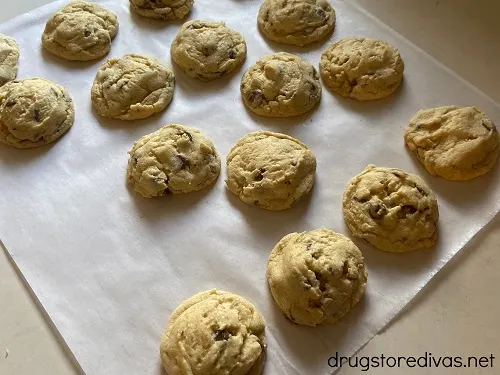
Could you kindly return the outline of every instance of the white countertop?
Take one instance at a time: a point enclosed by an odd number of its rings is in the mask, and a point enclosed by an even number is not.
[[[379,333],[357,356],[421,356],[425,351],[437,356],[496,356],[495,368],[442,369],[404,368],[405,375],[444,374],[500,374],[500,342],[497,335],[500,331],[498,287],[500,280],[498,268],[500,261],[500,214],[472,240],[452,262],[444,268],[424,290],[384,332]],[[495,100],[500,103],[500,80],[498,70],[500,58],[500,23],[497,18],[500,13],[500,1],[494,0],[355,0],[402,35],[439,60]],[[39,308],[4,252],[0,250],[0,375],[70,375],[78,373],[61,339]],[[2,1],[0,16],[0,22],[49,2],[49,0]],[[369,373],[374,375],[400,373],[399,369],[371,369],[367,373],[355,368],[340,371],[344,375]]]

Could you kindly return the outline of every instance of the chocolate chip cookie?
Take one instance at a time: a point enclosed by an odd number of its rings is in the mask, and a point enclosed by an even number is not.
[[[396,47],[384,41],[368,38],[345,38],[334,43],[325,50],[321,57],[319,68],[323,81],[330,89],[343,96],[363,101],[384,98],[395,92],[400,85],[403,77],[404,64],[399,52]]]
[[[475,107],[444,106],[442,107],[420,110],[413,117],[404,133],[404,138],[407,145],[415,154],[431,175],[439,176],[448,180],[468,180],[487,173],[496,162],[499,152],[499,137],[497,129],[494,124],[488,116]]]
[[[17,74],[18,66],[19,52],[19,48],[15,40],[12,38],[3,34],[0,34],[0,86],[4,85],[7,82],[15,79]]]
[[[197,78],[203,81],[208,81],[226,75],[242,64],[246,56],[246,44],[244,39],[241,34],[226,27],[223,22],[215,22],[195,20],[186,22],[181,28],[171,45],[171,55],[176,64],[190,77]]]
[[[261,131],[256,131],[248,134],[237,142],[228,155],[227,160],[227,177],[226,184],[229,190],[240,198],[245,203],[270,210],[281,210],[289,208],[295,202],[308,193],[314,185],[316,165],[316,158],[306,145],[296,139],[284,134]]]
[[[111,42],[117,34],[118,30],[118,21],[116,15],[105,8],[97,4],[81,1],[72,1],[57,12],[48,20],[44,31],[42,35],[42,44],[45,49],[56,56],[69,60],[84,61],[98,59],[106,55],[110,50],[111,46]]]
[[[200,190],[212,184],[218,177],[220,170],[220,158],[211,140],[202,134],[199,130],[189,127],[176,124],[171,124],[140,138],[129,152],[130,157],[128,162],[127,175],[127,181],[132,185],[134,190],[144,197],[149,198],[172,194],[187,193]]]
[[[146,118],[165,109],[172,100],[175,82],[173,72],[157,60],[149,57],[135,54],[129,54],[119,59],[111,59],[101,66],[96,75],[91,92],[92,103],[99,114],[105,117],[124,120],[133,120]]]
[[[385,168],[369,165],[361,173],[349,181],[343,196],[343,212],[344,218],[352,234],[367,241],[379,249],[391,252],[404,252],[434,245],[437,239],[437,224],[439,215],[436,197],[424,181],[419,177],[395,168]]]
[[[275,302],[285,315],[292,321],[296,323],[311,326],[328,323],[335,323],[351,310],[359,301],[364,293],[367,281],[367,274],[363,257],[361,252],[351,240],[341,234],[325,229],[319,229],[306,232],[290,234],[281,239],[271,252],[267,266],[267,280]]]
[[[242,78],[241,85],[241,93],[244,103],[250,110],[259,115],[271,117],[283,117],[296,116],[308,112],[321,100],[321,86],[318,73],[314,67],[306,61],[297,56],[283,52],[270,55],[264,56],[246,71]]]
[[[144,17],[158,19],[169,20],[185,18],[193,6],[194,0],[129,0],[131,10]]]
[[[221,374],[257,375],[261,374],[265,363],[266,349],[265,324],[259,312],[249,301],[237,295],[222,291],[210,290],[193,296],[177,307],[170,317],[160,345],[160,355],[164,368],[169,375],[194,375]]]
[[[264,35],[271,40],[280,43],[292,45],[302,46],[325,39],[332,33],[335,25],[335,12],[328,0],[264,0],[260,8],[258,15],[258,24],[259,28]]]
[[[19,148],[31,148],[45,145],[58,139],[72,126],[74,119],[74,106],[71,98],[65,88],[53,82],[40,78],[32,78],[23,80],[9,82],[0,88],[0,142]]]

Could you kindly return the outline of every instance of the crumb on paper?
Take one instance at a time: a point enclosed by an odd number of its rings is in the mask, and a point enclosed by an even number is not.
[[[5,357],[6,359],[9,355],[9,351],[6,347],[5,352]]]

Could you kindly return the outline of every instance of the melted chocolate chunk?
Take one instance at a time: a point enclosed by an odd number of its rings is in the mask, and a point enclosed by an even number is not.
[[[223,341],[227,340],[231,337],[231,333],[228,331],[224,329],[220,330],[215,331],[214,336],[214,340],[217,341]]]

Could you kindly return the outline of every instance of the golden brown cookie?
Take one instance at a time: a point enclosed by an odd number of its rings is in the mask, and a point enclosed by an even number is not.
[[[140,138],[129,152],[130,156],[127,169],[127,181],[133,186],[134,190],[146,198],[156,197],[171,194],[181,194],[200,190],[214,183],[220,173],[220,158],[212,141],[197,129],[176,124],[171,124]]]
[[[388,96],[398,89],[403,77],[404,63],[396,47],[384,41],[368,38],[345,38],[334,43],[327,48],[321,57],[319,68],[323,81],[330,89],[343,96],[363,101],[368,100],[380,99]]]
[[[229,73],[242,64],[246,56],[246,44],[244,39],[241,34],[226,27],[223,22],[212,22],[206,21],[195,20],[184,23],[171,45],[171,54],[172,58],[185,74],[191,77],[206,81],[212,80],[223,76]]]
[[[321,86],[318,73],[314,67],[306,61],[297,56],[283,52],[273,54],[262,57],[246,71],[242,78],[241,85],[241,93],[244,103],[250,110],[259,115],[271,117],[285,117],[296,116],[308,112],[321,100]]]
[[[193,296],[177,307],[170,317],[160,345],[160,354],[163,365],[168,375],[206,375],[210,374],[231,375],[258,375],[262,372],[265,361],[266,348],[265,327],[263,319],[255,307],[245,299],[237,295],[222,291],[210,290]]]
[[[23,80],[9,82],[0,88],[0,142],[19,148],[31,148],[45,145],[58,139],[72,126],[74,119],[74,107],[73,102],[65,88],[53,82],[40,78],[32,78]]]
[[[404,252],[435,245],[437,238],[437,224],[439,215],[436,197],[424,181],[419,177],[395,168],[386,168],[369,165],[358,175],[349,181],[343,196],[343,210],[344,218],[352,234],[367,241],[379,249],[391,252]]]
[[[281,210],[289,208],[295,202],[308,193],[314,185],[316,165],[316,158],[306,145],[296,139],[284,134],[261,131],[256,131],[248,134],[237,142],[228,155],[227,160],[227,177],[226,184],[229,190],[240,198],[245,203],[270,210]]]
[[[359,301],[363,295],[366,287],[367,277],[363,256],[357,246],[349,239],[341,234],[325,229],[319,229],[306,232],[290,234],[281,239],[271,252],[267,267],[267,278],[270,289],[276,304],[289,319],[295,323],[312,326],[329,323],[335,323],[351,310]]]
[[[271,40],[280,43],[302,46],[325,39],[332,33],[335,25],[335,12],[328,0],[264,0],[259,10],[258,17],[258,24],[259,28],[264,35]]]
[[[482,175],[488,172],[496,162],[499,152],[499,137],[497,129],[489,117],[475,107],[445,106],[441,107],[421,110],[417,112],[410,122],[404,133],[404,138],[407,145],[415,154],[431,175],[443,177],[448,180],[468,180]]]
[[[169,104],[173,97],[175,82],[174,76],[171,70],[156,59],[141,55],[129,54],[119,59],[110,59],[100,67],[96,75],[91,91],[91,99],[95,109],[102,116],[110,118],[125,120],[134,120],[146,118],[165,109]]]
[[[118,30],[118,21],[116,15],[109,11],[105,8],[97,4],[81,1],[72,1],[57,12],[48,20],[44,31],[42,35],[42,44],[45,49],[56,56],[69,60],[84,61],[92,60],[100,58],[106,55],[110,50],[111,46],[111,42],[117,34]]]

